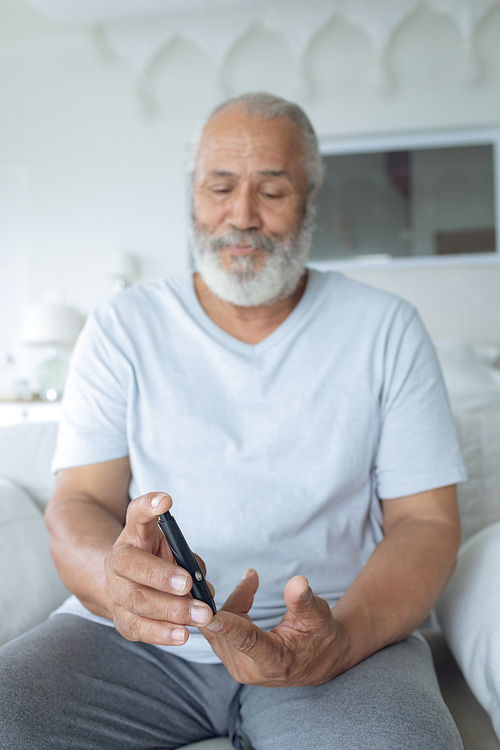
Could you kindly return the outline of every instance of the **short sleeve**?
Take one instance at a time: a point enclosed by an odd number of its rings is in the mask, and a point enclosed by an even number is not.
[[[117,337],[112,335],[94,315],[88,320],[75,347],[63,398],[62,418],[59,428],[57,445],[52,467],[54,473],[60,469],[112,460],[128,455],[127,428],[127,398],[133,374],[129,359],[117,342]]]
[[[377,493],[381,499],[396,498],[464,481],[466,477],[446,391],[437,358],[431,341],[415,310],[407,306],[401,315],[396,316],[389,331],[386,344],[384,384],[381,401],[381,426],[374,473]]]

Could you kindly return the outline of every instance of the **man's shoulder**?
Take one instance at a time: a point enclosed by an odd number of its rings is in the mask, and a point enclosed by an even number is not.
[[[187,297],[192,277],[192,272],[185,272],[157,280],[144,282],[132,285],[118,292],[98,305],[93,312],[94,319],[105,327],[115,322],[140,318],[145,318],[156,312],[160,313],[168,310]]]
[[[330,302],[332,306],[341,308],[345,311],[360,310],[374,314],[378,312],[382,314],[397,311],[409,317],[416,312],[414,307],[406,300],[391,292],[351,278],[344,274],[336,271],[322,271],[315,269],[309,269],[311,280],[317,291],[317,295],[322,297]]]

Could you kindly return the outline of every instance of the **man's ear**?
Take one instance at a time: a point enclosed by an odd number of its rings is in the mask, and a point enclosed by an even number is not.
[[[316,209],[315,205],[320,186],[311,189],[311,191],[306,196],[304,203],[302,215],[302,221],[305,216],[309,216],[311,219],[315,219]]]

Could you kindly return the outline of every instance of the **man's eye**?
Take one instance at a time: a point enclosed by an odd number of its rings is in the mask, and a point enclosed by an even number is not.
[[[228,186],[212,186],[211,191],[217,193],[229,193],[232,189]]]
[[[264,196],[268,198],[279,198],[283,197],[281,193],[263,192]]]

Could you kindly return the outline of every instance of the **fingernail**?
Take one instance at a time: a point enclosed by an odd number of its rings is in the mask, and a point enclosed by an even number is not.
[[[185,593],[187,589],[188,585],[188,579],[186,576],[179,574],[172,576],[171,583],[171,588],[180,593]]]
[[[209,630],[214,631],[219,631],[222,627],[222,623],[219,618],[215,618],[205,627]]]
[[[157,509],[162,500],[165,498],[165,495],[161,494],[163,495],[158,495],[152,498],[151,501],[151,506],[153,509]]]
[[[205,625],[210,619],[212,615],[211,611],[206,607],[194,604],[190,606],[190,616],[193,622],[199,625]]]
[[[186,638],[186,634],[184,629],[180,628],[176,628],[172,630],[170,635],[172,640],[177,642],[182,643],[184,642]]]
[[[246,569],[242,577],[242,581],[243,580],[253,573],[253,569],[249,568],[247,569]]]

